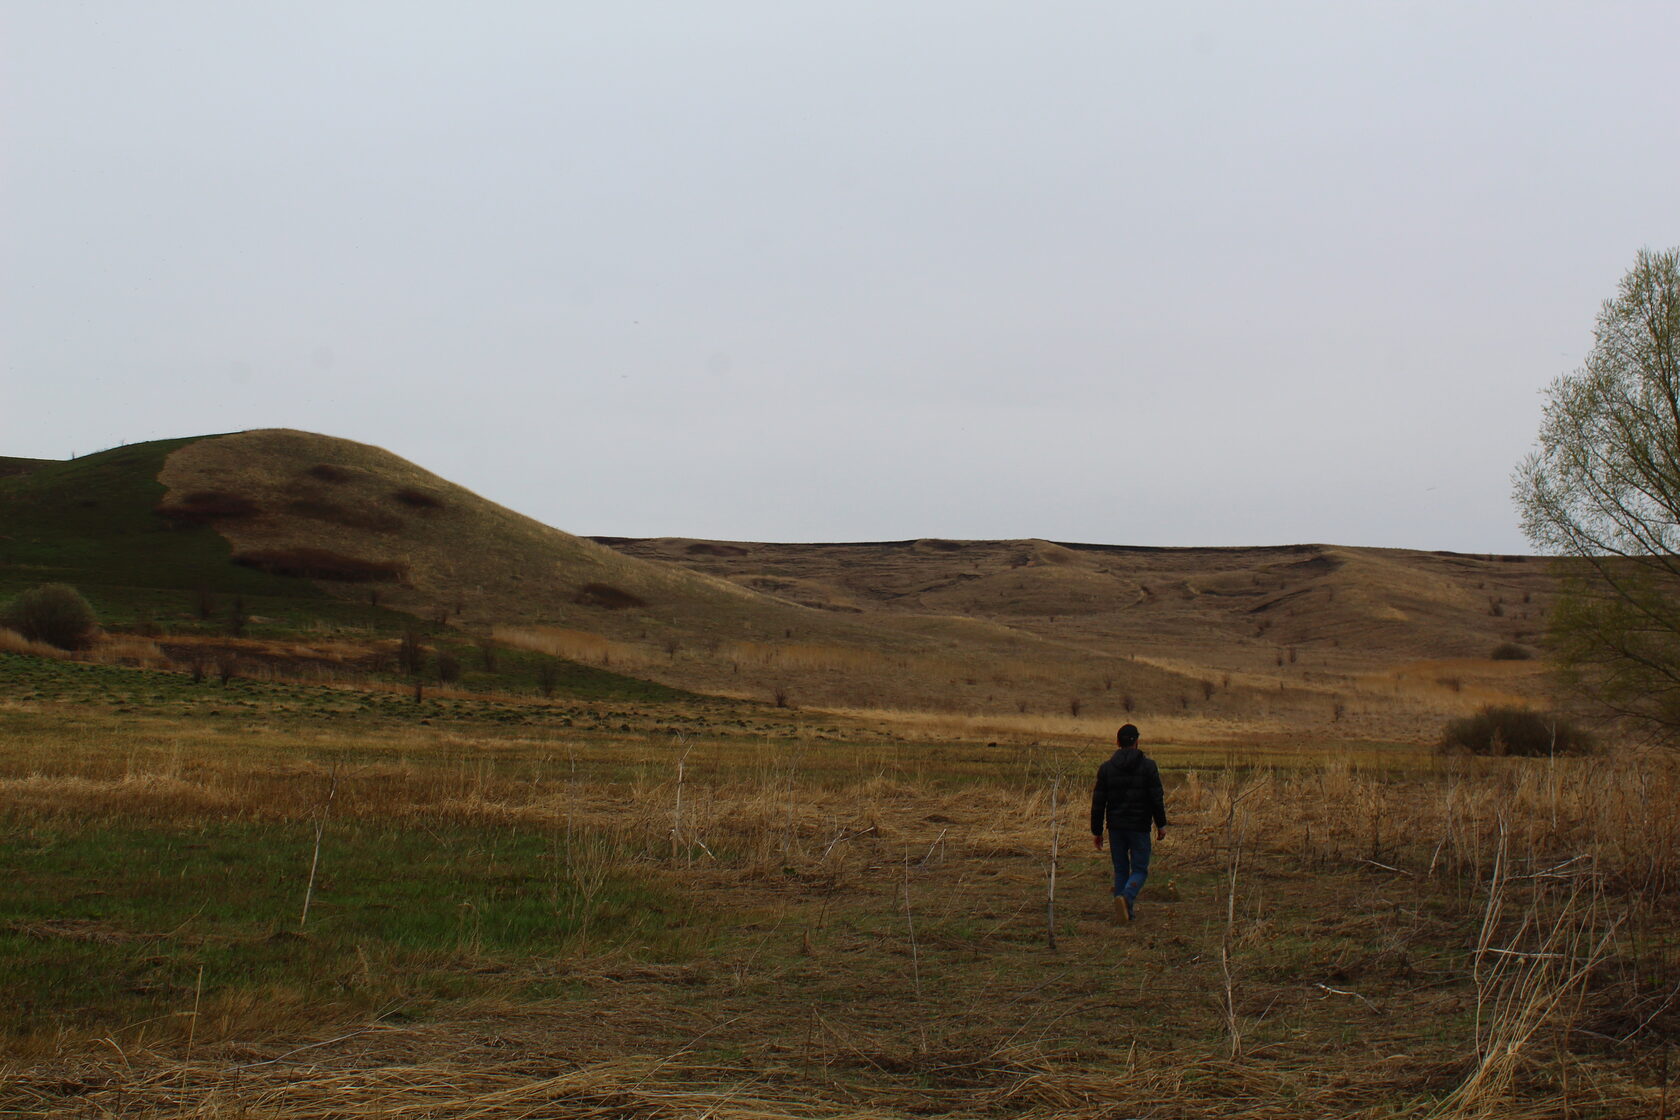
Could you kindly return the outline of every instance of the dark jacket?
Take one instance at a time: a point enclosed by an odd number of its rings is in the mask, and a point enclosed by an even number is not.
[[[1102,836],[1105,820],[1109,831],[1148,831],[1152,821],[1157,828],[1166,827],[1163,790],[1157,764],[1135,748],[1118,750],[1099,767],[1093,792],[1090,823],[1093,835]]]

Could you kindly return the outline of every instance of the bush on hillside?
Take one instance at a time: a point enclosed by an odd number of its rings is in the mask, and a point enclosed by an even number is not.
[[[1521,708],[1488,706],[1471,716],[1450,721],[1444,730],[1440,748],[1444,751],[1491,755],[1546,756],[1550,754],[1588,754],[1595,748],[1591,737],[1569,721],[1554,713],[1544,713]]]
[[[304,472],[309,476],[315,479],[331,483],[339,483],[346,482],[354,477],[353,472],[344,468],[329,464],[322,463],[311,466]]]
[[[400,670],[406,674],[417,676],[423,671],[427,658],[427,653],[418,633],[412,629],[406,630],[400,641],[397,653],[397,663]]]
[[[31,640],[67,650],[83,649],[91,645],[98,628],[97,616],[89,603],[75,588],[67,584],[55,583],[34,588],[21,593],[0,614],[0,624]]]
[[[1490,653],[1491,660],[1502,661],[1529,660],[1534,657],[1533,651],[1521,645],[1510,642],[1498,644]]]
[[[441,509],[445,503],[435,495],[415,487],[403,487],[393,492],[391,496],[401,503],[412,508],[424,510]]]
[[[256,503],[247,497],[219,491],[200,491],[190,493],[173,503],[161,503],[154,509],[160,516],[182,525],[202,525],[221,520],[248,518],[261,512]]]
[[[346,582],[385,582],[401,580],[407,573],[407,566],[400,562],[366,560],[316,548],[297,548],[251,551],[233,556],[233,563],[273,574],[300,578]]]
[[[648,604],[646,600],[632,592],[603,583],[593,582],[584,585],[574,597],[574,602],[581,605],[596,606],[611,610],[646,608]]]

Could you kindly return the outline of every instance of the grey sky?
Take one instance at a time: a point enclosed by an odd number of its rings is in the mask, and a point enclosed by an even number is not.
[[[1137,544],[1345,543],[1504,552],[1525,549],[1509,499],[1509,471],[1536,435],[1544,385],[1584,356],[1595,312],[1640,248],[1680,244],[1680,95],[1673,81],[1680,6],[1670,3],[800,3],[8,3],[0,7],[1,454],[57,457],[145,439],[265,426],[301,427],[379,445],[569,532],[791,540],[1028,536]]]

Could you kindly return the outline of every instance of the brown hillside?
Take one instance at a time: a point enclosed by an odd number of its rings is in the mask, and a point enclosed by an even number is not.
[[[1182,657],[1229,669],[1259,669],[1292,648],[1349,666],[1376,666],[1409,659],[1485,657],[1500,642],[1532,642],[1538,637],[1554,582],[1544,562],[1522,558],[1307,545],[1261,548],[1147,548],[1018,541],[914,541],[847,544],[777,544],[600,538],[630,556],[668,561],[794,601],[886,615],[905,613],[959,615],[997,622],[1042,637],[1103,651]]]
[[[1199,721],[1197,734],[1215,734],[1222,723],[1283,728],[1326,723],[1341,734],[1428,737],[1443,718],[1488,702],[1523,703],[1542,698],[1544,662],[1493,660],[1496,646],[1534,653],[1555,586],[1549,565],[1538,559],[1312,545],[1246,548],[1154,548],[1017,541],[927,540],[839,544],[768,544],[688,540],[599,538],[628,555],[669,561],[773,595],[873,619],[963,617],[1089,653],[1092,669],[1121,658],[1129,671],[1145,666],[1170,670],[1177,679],[1138,685],[1135,710],[1115,706],[1114,695],[1135,687],[1123,672],[1116,686],[1105,672],[1076,672],[1060,682],[1067,701],[1083,698],[1082,712]]]
[[[1207,740],[1290,734],[1321,724],[1337,738],[1420,738],[1481,702],[1522,702],[1541,693],[1543,663],[1490,661],[1495,645],[1535,641],[1552,587],[1545,566],[1530,560],[1307,545],[1270,548],[1168,549],[1010,541],[914,541],[804,546],[711,541],[586,539],[534,522],[377,448],[304,432],[269,430],[202,439],[173,452],[160,477],[168,489],[158,512],[181,522],[212,525],[231,542],[238,563],[313,580],[339,597],[368,597],[425,618],[687,688],[811,708],[863,711],[946,735],[1111,734],[1115,721],[1147,721],[1154,734]]]
[[[233,543],[236,562],[320,580],[324,585],[359,584],[345,594],[378,594],[381,602],[424,616],[438,615],[467,624],[518,623],[573,625],[611,624],[610,615],[627,602],[645,604],[649,617],[670,626],[721,611],[737,613],[745,630],[779,621],[786,608],[715,577],[636,559],[526,518],[376,447],[297,431],[261,430],[199,440],[171,454],[159,479],[170,489],[158,510],[167,516],[211,523]]]
[[[637,557],[540,524],[375,447],[300,431],[260,430],[198,440],[173,452],[159,478],[169,488],[158,512],[173,519],[211,525],[231,542],[237,563],[311,579],[338,596],[376,598],[385,605],[463,628],[494,631],[515,641],[691,688],[771,699],[779,693],[802,705],[1019,708],[1023,695],[1036,707],[1065,704],[1063,683],[1076,675],[1113,677],[1118,658],[993,620],[946,609],[868,613],[825,584],[801,599],[793,585],[734,580],[655,557]],[[1139,665],[1129,669],[1140,690],[1165,693],[1183,685],[1175,671]],[[992,680],[992,699],[953,699],[952,681]]]

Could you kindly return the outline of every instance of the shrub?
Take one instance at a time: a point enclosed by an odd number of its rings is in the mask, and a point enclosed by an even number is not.
[[[1440,746],[1443,751],[1461,751],[1476,754],[1538,756],[1590,753],[1595,747],[1589,735],[1559,715],[1520,708],[1488,706],[1471,716],[1450,721],[1444,730]]]
[[[300,578],[346,582],[379,582],[400,580],[407,572],[406,564],[398,562],[364,560],[314,548],[296,548],[245,552],[232,557],[235,563],[273,574]]]
[[[427,654],[416,631],[411,629],[404,632],[399,644],[397,654],[397,665],[403,673],[416,676],[422,672],[426,662]]]
[[[643,608],[649,605],[647,601],[634,593],[603,583],[588,583],[581,588],[574,598],[574,602],[580,605],[598,606],[610,610],[633,608]]]
[[[1491,652],[1490,656],[1492,660],[1503,661],[1530,660],[1534,657],[1533,652],[1526,647],[1510,642],[1498,644]]]
[[[311,477],[328,483],[339,483],[348,481],[354,476],[353,472],[341,467],[323,463],[314,465],[307,469],[305,473]]]
[[[97,616],[89,603],[75,588],[62,582],[40,586],[20,593],[0,615],[0,624],[15,631],[26,639],[67,650],[86,649],[92,642],[98,627]]]
[[[441,646],[437,651],[435,659],[437,672],[440,683],[445,684],[451,684],[459,681],[462,672],[460,663],[454,652]]]
[[[176,502],[159,504],[154,510],[161,516],[182,525],[201,525],[221,520],[251,517],[261,511],[255,502],[244,496],[217,491],[200,491],[187,494]]]
[[[403,487],[393,492],[391,496],[399,502],[412,508],[426,510],[443,508],[444,502],[434,495],[423,490],[413,487]]]

